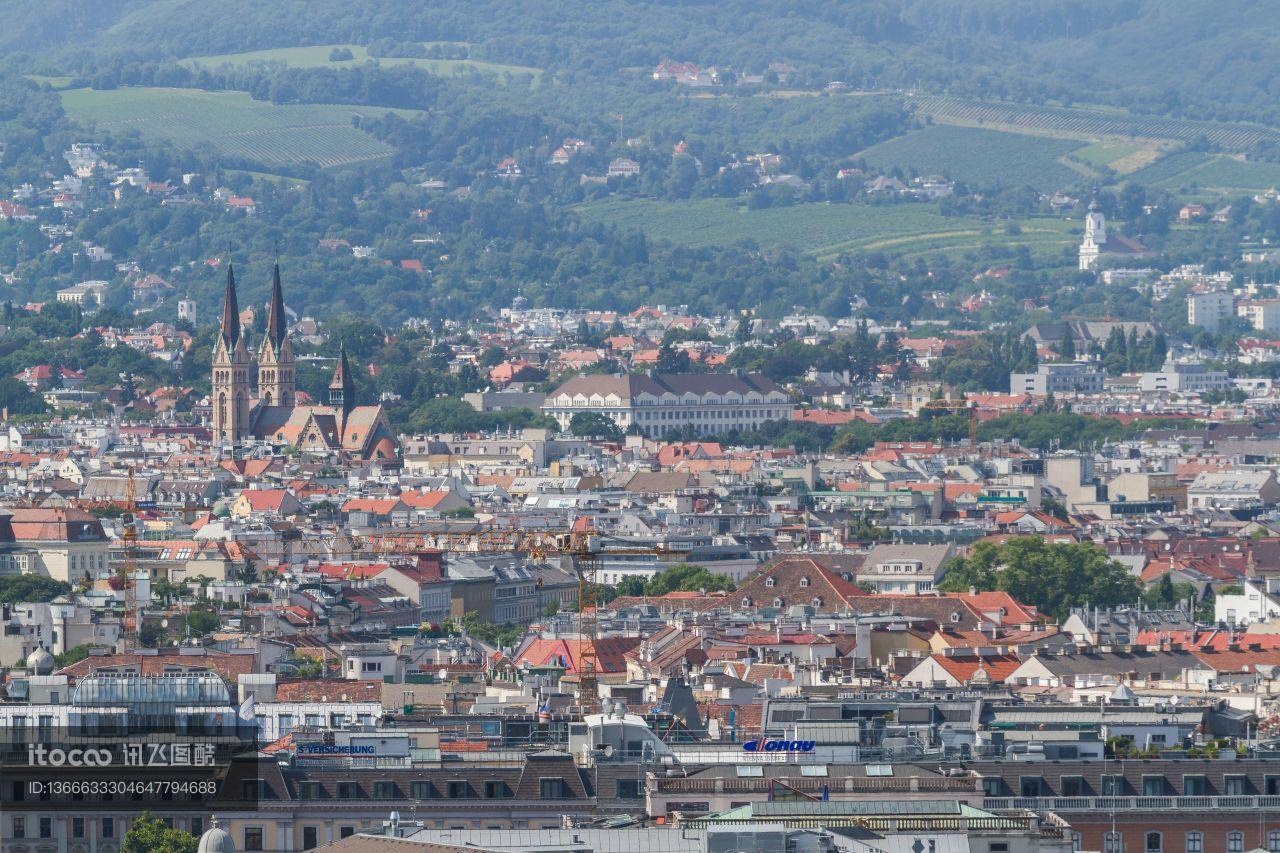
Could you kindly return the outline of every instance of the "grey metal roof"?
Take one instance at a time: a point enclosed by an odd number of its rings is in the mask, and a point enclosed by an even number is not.
[[[408,840],[412,842],[463,845],[487,850],[516,851],[562,850],[569,845],[588,847],[596,853],[706,853],[706,831],[688,828],[677,830],[657,827],[642,829],[612,829],[578,828],[571,830],[453,830],[425,829],[411,835]]]

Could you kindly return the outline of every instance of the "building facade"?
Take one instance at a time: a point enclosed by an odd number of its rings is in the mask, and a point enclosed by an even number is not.
[[[580,413],[599,413],[611,419],[620,429],[658,438],[677,428],[691,427],[702,434],[717,434],[734,430],[754,429],[767,421],[790,419],[794,408],[786,391],[762,375],[737,372],[730,374],[636,374],[579,376],[567,381],[546,398],[541,409],[567,430],[574,416]]]

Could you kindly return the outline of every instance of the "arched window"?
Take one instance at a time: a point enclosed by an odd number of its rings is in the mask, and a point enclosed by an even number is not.
[[[1123,853],[1123,842],[1120,833],[1112,831],[1108,831],[1104,837],[1104,848],[1103,853]]]
[[[1244,849],[1244,837],[1242,831],[1234,830],[1227,833],[1227,853],[1243,853]]]
[[[1157,831],[1150,831],[1145,834],[1144,849],[1146,853],[1163,853],[1163,842],[1162,833]]]
[[[1185,853],[1203,853],[1203,847],[1204,837],[1202,832],[1198,831],[1191,831],[1186,833]]]

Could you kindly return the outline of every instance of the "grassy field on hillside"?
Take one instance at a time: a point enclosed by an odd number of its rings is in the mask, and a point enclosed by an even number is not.
[[[973,128],[940,125],[925,128],[871,147],[857,155],[873,167],[884,170],[895,167],[924,175],[944,175],[971,185],[1031,186],[1043,191],[1052,191],[1079,178],[1081,174],[1059,161],[1060,157],[1083,147],[1081,142]]]
[[[392,149],[352,125],[354,115],[379,115],[393,110],[343,105],[279,105],[253,100],[247,93],[154,88],[125,88],[103,91],[80,89],[64,91],[61,96],[64,109],[72,120],[115,132],[136,130],[144,136],[162,138],[190,148],[208,144],[221,153],[268,166],[290,164],[311,163],[325,168],[386,156]]]
[[[914,256],[940,251],[963,251],[993,244],[1016,246],[1025,245],[1039,253],[1055,253],[1078,240],[1079,223],[1041,219],[1018,222],[1015,233],[1007,233],[1003,223],[994,224],[972,217],[944,217],[928,204],[866,205],[813,203],[751,211],[732,200],[714,199],[675,202],[611,199],[578,206],[575,210],[585,222],[610,224],[625,229],[641,229],[649,239],[692,246],[729,245],[749,239],[763,248],[791,247],[825,260],[847,251],[881,251]]]
[[[495,73],[524,74],[536,77],[541,74],[541,69],[467,59],[463,60],[414,58],[371,57],[365,47],[351,44],[340,44],[302,47],[294,47],[207,56],[190,57],[182,60],[183,64],[214,69],[227,65],[241,67],[263,62],[282,62],[291,67],[304,68],[331,67],[335,68],[350,67],[374,61],[384,65],[415,65],[437,75],[450,75],[461,69],[470,69]],[[347,60],[330,61],[330,51],[343,48],[350,50],[354,58]]]
[[[1280,164],[1261,161],[1241,161],[1225,155],[1207,155],[1188,152],[1190,156],[1180,159],[1175,165],[1184,167],[1174,171],[1168,171],[1154,181],[1155,185],[1171,190],[1200,190],[1213,194],[1218,194],[1243,191],[1261,191],[1280,185]],[[1135,178],[1145,174],[1146,170],[1135,174]]]
[[[1280,130],[1255,124],[1195,121],[1168,117],[1132,115],[1115,109],[1075,108],[970,100],[945,96],[924,96],[913,102],[917,113],[942,123],[964,126],[980,126],[1016,132],[1021,131],[1064,138],[1091,140],[1106,138],[1179,141],[1188,142],[1203,137],[1227,150],[1244,150],[1266,139],[1280,139]]]

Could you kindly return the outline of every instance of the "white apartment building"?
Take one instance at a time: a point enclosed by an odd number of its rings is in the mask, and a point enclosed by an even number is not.
[[[1147,372],[1140,375],[1139,382],[1140,391],[1146,392],[1197,393],[1226,390],[1234,386],[1228,372],[1210,370],[1202,363],[1169,363],[1165,364],[1160,372]]]
[[[1280,299],[1245,300],[1237,304],[1236,311],[1237,315],[1247,320],[1255,330],[1268,333],[1280,332]]]
[[[1077,363],[1065,364],[1040,364],[1035,373],[1010,373],[1010,394],[1027,393],[1042,396],[1050,394],[1087,393],[1101,393],[1104,385],[1104,372],[1087,364]]]
[[[1223,321],[1233,316],[1235,309],[1234,296],[1228,291],[1212,291],[1210,292],[1192,293],[1187,296],[1187,316],[1189,325],[1203,328],[1211,332],[1216,332]]]

